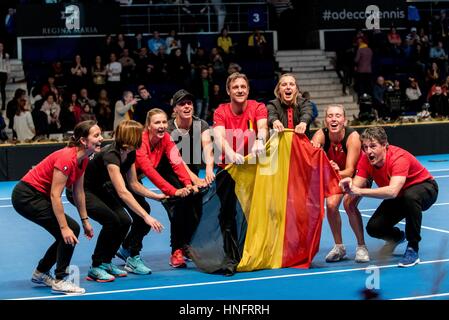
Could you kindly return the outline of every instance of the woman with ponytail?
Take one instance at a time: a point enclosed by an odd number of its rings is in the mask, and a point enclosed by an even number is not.
[[[71,260],[75,246],[79,242],[78,237],[80,230],[78,223],[65,213],[61,197],[65,187],[72,188],[75,201],[82,223],[85,234],[89,240],[93,237],[93,229],[89,222],[85,203],[84,182],[84,173],[88,163],[89,156],[100,150],[102,140],[101,131],[95,121],[85,121],[79,123],[75,128],[68,146],[51,154],[28,172],[15,187],[12,194],[12,203],[16,211],[25,218],[43,227],[55,238],[55,242],[50,246],[33,273],[31,282],[51,287],[53,293],[74,294],[81,294],[86,293],[84,289],[65,279],[68,275],[67,270]],[[55,278],[51,275],[50,270],[56,263]]]

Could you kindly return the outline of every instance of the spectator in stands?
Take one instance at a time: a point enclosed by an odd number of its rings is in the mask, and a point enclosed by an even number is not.
[[[87,89],[86,88],[82,88],[80,91],[80,94],[78,100],[79,103],[83,110],[84,106],[84,105],[88,104],[92,109],[92,110],[96,107],[97,101],[89,97],[89,94]]]
[[[326,153],[332,166],[341,178],[349,177],[353,177],[356,172],[356,168],[359,157],[361,153],[361,146],[359,134],[353,129],[346,126],[345,111],[343,105],[331,105],[326,108],[325,115],[325,128],[317,130],[311,141],[315,147],[322,147]],[[370,260],[368,251],[365,244],[362,218],[359,211],[352,214],[351,210],[347,209],[350,205],[357,205],[359,199],[348,196],[344,198],[342,194],[338,194],[326,198],[326,211],[329,224],[334,240],[335,244],[332,250],[326,256],[326,262],[335,262],[343,260],[346,254],[346,250],[343,242],[341,230],[341,220],[339,209],[342,200],[344,199],[344,207],[348,215],[350,225],[357,239],[357,245],[355,261],[360,263],[367,262]]]
[[[391,27],[390,30],[390,31],[387,36],[390,47],[391,52],[393,56],[399,57],[401,54],[401,50],[402,40],[400,35],[397,31],[395,27]]]
[[[422,94],[417,81],[415,78],[409,78],[410,84],[407,88],[405,92],[407,100],[406,101],[406,111],[411,112],[417,112],[421,111],[422,99]]]
[[[47,116],[47,120],[49,127],[49,132],[50,134],[55,133],[59,133],[61,130],[61,125],[59,115],[60,117],[61,110],[60,106],[57,102],[57,97],[51,92],[49,93],[48,93],[42,106],[41,109]]]
[[[112,101],[116,101],[121,91],[121,79],[122,67],[121,63],[117,61],[116,53],[111,53],[110,58],[110,63],[106,65],[107,77],[107,89]]]
[[[213,116],[214,113],[216,109],[222,103],[226,100],[226,98],[222,92],[220,85],[216,83],[213,83],[212,90],[212,92],[209,99],[209,108],[206,120],[209,124],[212,124]]]
[[[295,77],[291,74],[283,74],[280,78],[274,90],[275,99],[270,101],[267,105],[268,113],[268,127],[281,132],[286,128],[293,129],[298,133],[303,134],[309,134],[309,127],[311,123],[313,115],[313,108],[311,102],[301,97],[300,98],[299,89]]]
[[[200,73],[200,77],[196,78],[193,83],[193,91],[196,98],[195,105],[196,105],[195,116],[201,119],[206,119],[207,115],[208,115],[209,103],[210,98],[212,89],[212,83],[209,78],[208,71],[206,67],[202,67]]]
[[[1,112],[0,113],[0,141],[4,141],[8,140],[8,137],[5,131],[6,127],[6,123],[3,116]]]
[[[172,51],[173,50],[178,48],[182,49],[182,44],[180,39],[179,38],[175,29],[172,29],[169,33],[168,37],[166,38],[166,42],[165,46],[166,50],[166,54],[170,55]]]
[[[153,53],[155,56],[161,46],[165,48],[165,40],[160,37],[160,33],[158,31],[154,31],[153,33],[153,37],[149,40],[148,41],[148,47],[151,53]]]
[[[170,62],[171,56],[170,54],[170,56],[166,54],[166,50],[162,47],[160,47],[157,55],[153,57],[153,64],[154,68],[152,69],[151,82],[158,83],[160,83],[166,81],[168,77],[168,66]]]
[[[210,62],[209,58],[207,57],[205,49],[202,47],[198,47],[195,52],[191,59],[191,69],[192,79],[195,79],[200,73],[200,68],[208,65]]]
[[[6,84],[8,79],[8,75],[10,72],[10,67],[9,54],[5,52],[4,51],[4,47],[3,43],[0,42],[0,87],[1,101],[2,105],[1,106],[1,110],[5,110],[6,106]]]
[[[121,33],[117,35],[117,41],[116,41],[119,52],[118,51],[118,56],[121,56],[123,52],[124,49],[128,47],[127,42],[124,35]]]
[[[102,59],[100,55],[95,56],[95,62],[91,69],[92,80],[93,84],[94,96],[97,97],[100,91],[105,88],[106,82],[107,72],[106,68],[102,62]]]
[[[223,28],[221,31],[221,32],[217,39],[217,47],[221,49],[224,55],[227,56],[231,54],[233,45],[232,38],[229,36],[227,28]]]
[[[135,62],[136,62],[136,75],[137,79],[136,80],[141,83],[148,83],[151,79],[152,74],[153,76],[153,69],[155,68],[155,64],[153,60],[150,56],[146,47],[144,47],[140,49],[139,54]]]
[[[335,66],[336,73],[339,78],[342,85],[342,91],[343,95],[349,94],[348,88],[352,85],[353,72],[354,68],[355,51],[354,48],[347,48],[349,49],[341,50],[337,51],[336,55]]]
[[[373,88],[373,107],[377,114],[377,118],[384,118],[386,115],[386,109],[385,96],[386,88],[385,81],[383,76],[378,76],[377,80]]]
[[[418,34],[417,33],[417,29],[416,27],[412,27],[410,30],[410,33],[406,36],[406,40],[409,41],[410,45],[415,46],[419,43],[420,43],[420,38]]]
[[[139,54],[141,48],[145,47],[145,43],[143,40],[143,38],[142,33],[136,33],[134,37],[130,41],[130,48],[133,57],[137,57]]]
[[[397,119],[404,108],[405,100],[404,94],[400,86],[400,81],[395,78],[393,86],[388,86],[385,95],[385,101],[387,108],[388,113],[386,118]]]
[[[432,63],[429,69],[427,70],[426,75],[426,86],[427,88],[431,88],[434,84],[438,83],[439,80],[441,76],[439,67],[438,66],[436,62],[432,62]]]
[[[63,101],[61,104],[61,115],[60,113],[61,131],[63,132],[72,131],[75,126],[80,120],[81,111],[81,107],[78,103],[77,99],[77,95],[74,93],[70,95],[70,101]]]
[[[255,29],[253,33],[249,36],[248,40],[249,56],[258,57],[264,57],[266,54],[267,42],[264,36],[259,29]]]
[[[22,142],[33,139],[36,133],[34,124],[33,120],[27,100],[24,95],[19,101],[18,108],[16,114],[14,118],[14,129],[17,135],[17,139]]]
[[[41,92],[41,96],[44,97],[50,92],[52,92],[56,95],[59,95],[59,90],[55,84],[55,79],[53,75],[49,75],[47,79],[47,83],[42,86]]]
[[[53,75],[55,79],[55,83],[56,87],[60,90],[65,88],[67,85],[67,78],[62,61],[58,60],[59,61],[55,61],[52,65],[52,75]]]
[[[114,39],[109,33],[105,38],[101,49],[100,50],[101,54],[100,54],[103,60],[107,61],[110,57],[113,52],[116,56],[119,54],[120,50]]]
[[[8,8],[8,12],[4,20],[5,24],[5,32],[6,30],[5,39],[5,43],[13,57],[16,57],[17,52],[16,51],[16,17],[15,19],[16,10],[13,8]]]
[[[107,91],[104,89],[102,89],[99,94],[97,101],[97,107],[95,111],[96,116],[98,123],[100,127],[103,131],[111,131],[112,129],[113,118],[112,117],[111,102],[109,99]]]
[[[134,72],[136,65],[135,61],[134,60],[129,54],[129,50],[128,48],[124,48],[122,52],[122,56],[119,60],[122,66],[122,72],[121,76],[123,84],[128,84],[132,83],[134,79]]]
[[[300,95],[307,101],[309,101],[312,106],[312,118],[310,123],[314,125],[315,127],[319,127],[319,123],[317,123],[315,122],[319,114],[318,109],[316,103],[311,100],[311,96],[309,92],[307,91],[306,91],[301,94]]]
[[[181,86],[186,85],[186,81],[190,76],[190,66],[185,55],[182,50],[178,48],[173,51],[172,52],[169,58],[169,62],[167,67],[168,71],[169,79],[175,83]]]
[[[14,128],[14,118],[17,112],[19,104],[20,99],[26,96],[26,91],[20,88],[17,88],[15,92],[12,100],[8,102],[6,109],[6,115],[9,121],[8,126],[8,128],[13,130],[13,137],[16,138],[17,136],[13,128]]]
[[[80,118],[81,122],[82,121],[90,120],[97,121],[96,117],[93,111],[93,108],[88,104],[84,104]]]
[[[134,97],[132,92],[130,91],[124,91],[123,94],[123,98],[117,101],[115,105],[115,111],[113,128],[116,129],[120,123],[124,120],[131,120],[133,119],[133,115],[134,107],[137,103],[137,99],[135,98]]]
[[[70,70],[71,72],[71,89],[76,91],[77,93],[83,86],[84,88],[87,84],[87,69],[84,65],[81,60],[81,56],[79,54],[75,56],[75,60]]]
[[[360,39],[358,45],[358,47],[354,61],[355,63],[355,83],[356,91],[359,97],[363,94],[372,92],[371,78],[372,76],[372,61],[373,53],[371,49],[366,42]]]
[[[432,47],[430,50],[429,57],[431,61],[431,62],[435,62],[437,63],[441,73],[441,77],[445,77],[447,75],[448,69],[448,56],[443,46],[443,42],[442,41],[438,41],[436,46]]]
[[[433,118],[443,117],[447,117],[449,114],[449,106],[448,97],[444,94],[443,94],[441,86],[437,85],[435,88],[435,94],[431,96],[429,100],[430,108],[429,110]]]
[[[228,75],[232,75],[230,74],[237,72],[241,72],[242,69],[240,65],[234,62],[230,62],[232,63],[229,63],[227,71]]]
[[[211,51],[210,58],[214,72],[214,79],[221,80],[225,78],[226,76],[226,71],[224,61],[219,51],[215,46]]]
[[[137,104],[134,108],[133,119],[143,125],[147,124],[146,123],[148,110],[149,111],[154,108],[158,107],[158,102],[151,95],[146,87],[143,84],[138,86],[138,91],[139,97],[137,100]]]

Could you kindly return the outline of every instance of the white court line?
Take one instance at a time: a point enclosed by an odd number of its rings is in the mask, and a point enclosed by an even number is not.
[[[428,230],[435,231],[443,233],[449,234],[449,231],[447,230],[434,228],[425,226],[421,226],[422,229],[426,229]],[[360,212],[372,212],[376,210],[377,209],[361,209]],[[434,206],[438,206],[449,205],[449,203],[439,203],[437,204],[432,205]],[[371,216],[370,215],[362,214],[362,217],[371,218]],[[405,222],[402,222],[402,221],[398,223],[401,224],[405,225]],[[344,210],[338,210],[343,213],[346,211]]]
[[[441,169],[427,170],[430,172],[440,172],[449,171],[449,167],[448,169]]]
[[[439,294],[425,295],[421,296],[407,297],[401,298],[389,299],[392,300],[412,300],[425,299],[438,297],[442,297],[449,296],[449,293],[441,293]]]
[[[224,284],[244,282],[249,282],[267,280],[275,279],[292,278],[320,275],[344,273],[358,271],[363,271],[370,270],[372,266],[370,267],[336,270],[328,271],[314,272],[299,274],[293,274],[252,278],[233,280],[228,280],[212,282],[206,282],[186,284],[152,287],[128,289],[86,293],[79,296],[90,296],[106,294],[111,294],[132,292],[149,291],[171,289],[178,288],[193,287]],[[29,300],[56,299],[72,297],[74,295],[50,295],[52,296],[29,297],[25,298],[7,299],[5,300]],[[449,259],[425,261],[419,263],[419,265],[442,263],[449,262]],[[398,268],[398,264],[391,264],[393,265],[377,266],[378,269]]]

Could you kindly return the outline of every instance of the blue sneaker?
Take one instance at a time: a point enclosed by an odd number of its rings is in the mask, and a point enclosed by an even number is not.
[[[123,268],[129,272],[141,275],[151,274],[153,272],[150,268],[145,265],[143,261],[139,255],[135,255],[137,256],[127,258],[125,267]]]
[[[128,257],[130,257],[130,253],[129,250],[126,249],[121,246],[117,252],[115,256],[121,259],[125,262],[126,262]]]
[[[404,231],[401,230],[401,236],[400,240],[396,241],[387,241],[384,246],[380,249],[380,256],[383,257],[387,257],[392,255],[395,249],[399,244],[403,243],[406,239],[406,237]]]
[[[98,267],[90,267],[86,279],[90,281],[105,282],[110,282],[115,280],[115,277],[107,272],[102,268]]]
[[[415,265],[419,263],[420,261],[418,254],[413,248],[409,247],[407,247],[407,248],[402,259],[399,261],[398,266],[401,267],[410,267]]]
[[[103,263],[98,267],[104,270],[111,275],[115,277],[125,277],[127,276],[127,272],[126,271],[121,269],[115,265],[111,263]]]

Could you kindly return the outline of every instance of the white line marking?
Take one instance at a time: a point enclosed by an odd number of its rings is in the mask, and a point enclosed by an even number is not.
[[[436,169],[432,170],[427,170],[430,172],[440,172],[449,171],[449,169]]]
[[[441,293],[439,294],[425,295],[421,296],[407,297],[401,298],[389,299],[392,300],[410,300],[425,299],[437,297],[442,297],[449,296],[449,293]]]
[[[11,200],[10,196],[9,198],[0,198],[0,201],[6,201]],[[157,188],[148,188],[148,190],[155,191],[161,191]],[[67,196],[64,194],[62,194],[62,197],[64,198]]]
[[[298,274],[293,274],[252,278],[233,280],[228,280],[212,282],[205,282],[186,284],[152,287],[128,289],[87,293],[79,296],[89,296],[107,294],[111,294],[133,292],[146,291],[161,290],[179,288],[193,287],[224,284],[244,282],[249,282],[266,280],[288,278],[304,277],[309,276],[344,273],[358,271],[364,271],[368,268],[356,268],[352,269],[347,269],[327,271]],[[53,299],[61,299],[70,297],[74,297],[71,295],[52,295],[50,296],[30,297],[24,298],[6,299],[9,300],[30,300]],[[426,261],[418,263],[421,265],[449,262],[449,259],[443,259],[439,260]],[[380,266],[379,269],[393,268],[398,268],[397,264]]]

